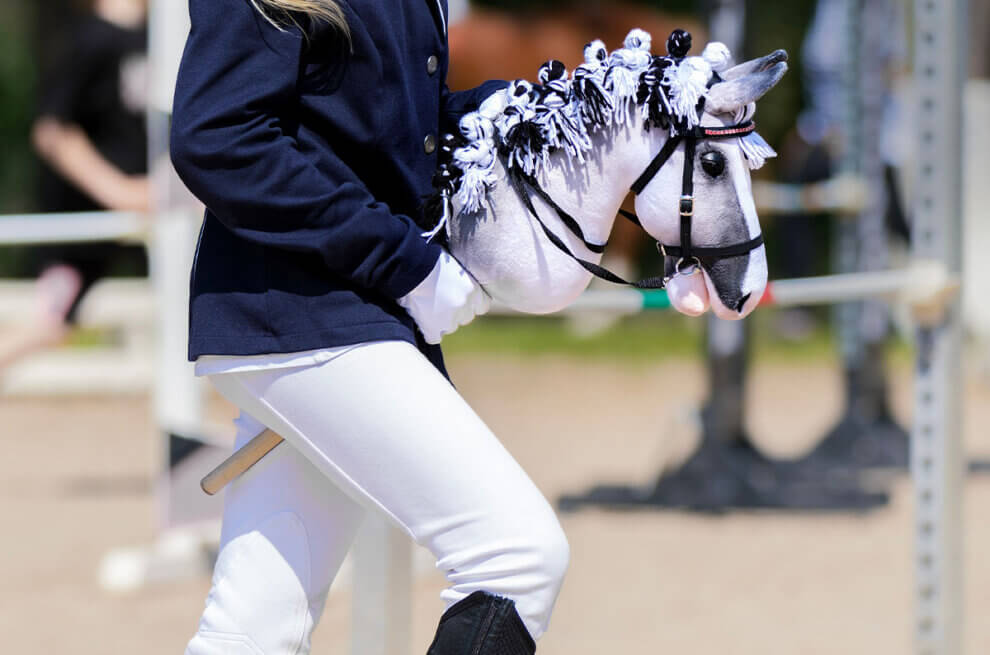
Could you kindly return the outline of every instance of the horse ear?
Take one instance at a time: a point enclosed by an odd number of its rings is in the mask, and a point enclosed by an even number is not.
[[[778,83],[788,69],[787,62],[779,61],[765,69],[761,69],[739,77],[716,84],[709,89],[705,107],[707,112],[714,114],[734,113],[740,108],[757,101]],[[753,62],[748,62],[739,66],[746,66]]]
[[[778,63],[788,61],[788,55],[785,50],[779,49],[766,56],[748,61],[737,65],[721,73],[721,77],[728,82],[748,75],[766,70]]]

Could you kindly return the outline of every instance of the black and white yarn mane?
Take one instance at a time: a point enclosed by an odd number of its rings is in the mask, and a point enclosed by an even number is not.
[[[459,124],[459,134],[445,134],[441,141],[439,166],[433,181],[435,192],[424,206],[425,236],[428,240],[443,234],[446,223],[451,217],[453,203],[469,214],[481,210],[488,192],[499,182],[496,161],[500,158],[507,169],[531,179],[544,170],[552,153],[562,150],[582,164],[592,148],[592,134],[614,124],[624,124],[635,113],[629,110],[635,105],[646,129],[667,129],[671,137],[686,133],[700,124],[702,103],[711,84],[721,81],[719,74],[731,67],[732,59],[728,48],[720,42],[709,43],[700,56],[688,56],[691,46],[691,34],[677,29],[667,38],[665,56],[651,55],[651,34],[635,28],[624,39],[624,46],[610,53],[599,39],[584,46],[584,62],[569,75],[562,61],[550,60],[539,68],[538,83],[518,79],[483,102],[478,111],[463,116]],[[758,168],[777,153],[754,131],[737,139],[751,169]],[[751,118],[739,115],[737,121]]]

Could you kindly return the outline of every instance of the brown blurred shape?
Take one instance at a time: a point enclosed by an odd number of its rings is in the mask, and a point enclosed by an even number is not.
[[[653,53],[665,54],[665,41],[670,32],[678,27],[692,32],[697,55],[707,36],[700,23],[691,17],[665,14],[642,6],[622,3],[592,3],[580,2],[568,7],[542,12],[507,12],[473,8],[464,20],[451,27],[449,38],[451,62],[448,83],[452,89],[469,88],[489,79],[526,79],[535,82],[538,66],[550,59],[559,59],[571,70],[583,61],[583,49],[585,44],[595,39],[602,39],[610,51],[619,47],[628,32],[637,27],[647,30],[653,37]]]

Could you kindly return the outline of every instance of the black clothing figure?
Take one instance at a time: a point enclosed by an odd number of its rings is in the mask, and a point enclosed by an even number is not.
[[[91,13],[80,17],[71,27],[62,47],[55,45],[51,64],[43,74],[31,140],[41,160],[38,205],[43,212],[77,212],[115,210],[147,211],[149,204],[145,111],[147,100],[147,29],[144,23],[145,8],[143,0],[109,6],[97,0]],[[143,276],[148,271],[144,247],[105,243],[54,244],[34,249],[31,256],[36,282],[36,311],[26,323],[5,331],[0,342],[0,371],[33,351],[60,343],[75,322],[79,303],[92,284],[114,271]]]
[[[42,75],[37,114],[39,119],[53,119],[62,124],[78,126],[105,160],[127,175],[140,176],[147,173],[147,139],[145,125],[147,94],[147,29],[144,25],[133,28],[122,26],[91,13],[80,17],[70,31],[71,36],[62,51],[56,54],[53,66]],[[66,313],[65,320],[72,324],[80,300],[94,283],[115,270],[137,275],[146,274],[147,266],[143,247],[103,242],[40,247],[35,252],[35,268],[39,274],[54,264],[67,264],[81,275],[79,288]],[[111,209],[86,193],[42,159],[39,183],[38,205],[42,212],[79,212]]]

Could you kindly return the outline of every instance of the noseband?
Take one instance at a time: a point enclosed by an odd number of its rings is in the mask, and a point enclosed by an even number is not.
[[[721,247],[693,246],[691,236],[694,209],[693,180],[695,151],[698,141],[743,137],[755,131],[755,121],[749,120],[745,122],[723,127],[696,127],[683,130],[669,138],[629,189],[639,196],[674,153],[683,140],[685,146],[682,191],[679,203],[680,225],[680,245],[657,244],[658,251],[665,257],[676,258],[675,274],[694,274],[700,270],[700,258],[716,260],[744,256],[764,243],[762,234],[747,241]],[[604,252],[604,245],[590,243],[585,237],[577,221],[559,206],[539,185],[534,176],[526,174],[516,167],[509,169],[509,177],[515,189],[529,211],[536,219],[549,240],[558,248],[595,276],[608,281],[644,289],[663,289],[673,276],[653,277],[634,282],[629,282],[605,268],[576,256],[546,225],[535,210],[528,192],[532,190],[551,206],[562,221],[583,243],[586,248],[598,254]],[[642,227],[640,220],[634,213],[619,209],[619,214]],[[685,268],[692,265],[696,267],[691,273],[686,273]],[[704,112],[701,104],[699,115]]]

